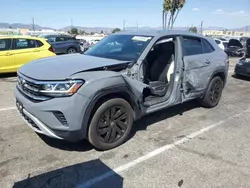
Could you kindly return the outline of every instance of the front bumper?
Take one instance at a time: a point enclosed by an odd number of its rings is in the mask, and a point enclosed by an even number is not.
[[[242,65],[236,64],[234,72],[236,73],[234,74],[245,76],[250,77],[250,62],[249,65],[244,64]]]
[[[88,98],[84,97],[77,93],[70,97],[66,97],[56,98],[41,102],[33,102],[27,98],[16,88],[15,91],[15,95],[17,107],[22,117],[29,126],[37,133],[46,135],[50,137],[58,139],[62,139],[70,141],[78,141],[82,139],[86,138],[86,128],[82,127],[84,119],[84,115],[88,105]]]

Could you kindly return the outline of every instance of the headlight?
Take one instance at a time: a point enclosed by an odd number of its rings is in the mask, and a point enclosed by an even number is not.
[[[249,59],[245,59],[245,62],[250,63],[250,59],[248,58]]]
[[[38,91],[44,95],[55,97],[66,96],[70,96],[77,92],[78,89],[83,85],[84,81],[82,80],[69,80],[71,81],[53,82],[47,82],[40,85],[40,91]]]

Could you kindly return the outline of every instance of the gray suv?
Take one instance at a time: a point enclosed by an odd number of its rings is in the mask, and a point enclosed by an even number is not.
[[[76,38],[68,35],[45,35],[41,37],[48,39],[48,41],[52,46],[56,54],[66,54],[75,53],[79,53],[81,52],[81,48],[80,43]]]
[[[96,148],[100,150],[106,150],[116,147],[126,141],[130,133],[134,121],[146,115],[180,103],[194,99],[198,99],[202,106],[209,108],[215,107],[219,102],[222,92],[227,80],[229,59],[224,51],[220,49],[213,39],[187,32],[175,31],[125,32],[116,33],[106,37],[83,54],[71,54],[63,56],[51,57],[33,61],[21,67],[18,72],[18,82],[15,90],[16,104],[21,114],[29,126],[36,132],[53,138],[71,141],[78,141],[85,138]]]

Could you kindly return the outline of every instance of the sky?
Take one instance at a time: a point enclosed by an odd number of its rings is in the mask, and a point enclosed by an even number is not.
[[[158,27],[162,25],[162,4],[163,0],[71,0],[73,1],[65,0],[1,0],[1,7],[0,5],[1,15],[0,22],[13,23],[23,23],[27,24],[32,23],[32,17],[34,17],[35,23],[41,26],[53,27],[58,29],[66,26],[70,26],[72,19],[73,26],[94,27],[116,27],[123,28],[123,20],[125,20],[125,27],[135,27],[137,23],[139,27],[149,26],[152,27]],[[175,26],[199,26],[202,20],[204,28],[212,26],[228,28],[239,28],[250,24],[250,0],[187,0],[176,21]]]

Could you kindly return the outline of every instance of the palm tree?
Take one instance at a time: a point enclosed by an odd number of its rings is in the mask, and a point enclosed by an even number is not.
[[[182,9],[186,2],[186,0],[164,0],[163,3],[163,28],[166,29],[166,25],[168,14],[169,12],[170,14],[168,22],[168,29],[172,29],[174,24],[181,9]]]

